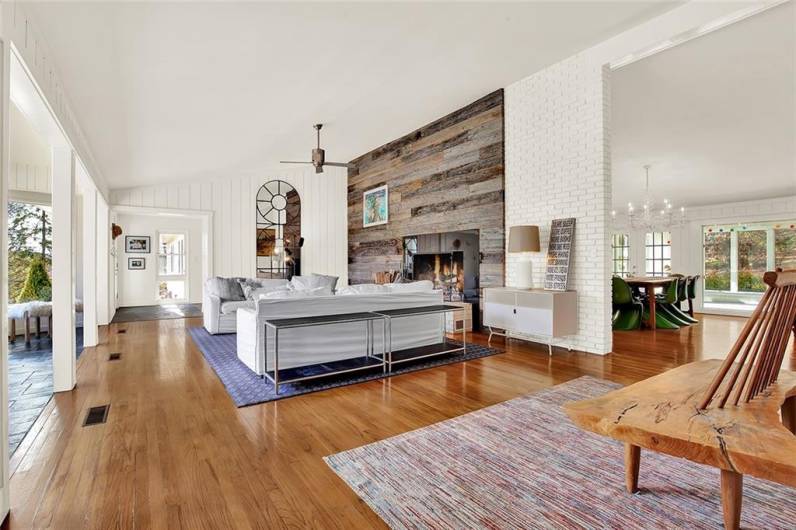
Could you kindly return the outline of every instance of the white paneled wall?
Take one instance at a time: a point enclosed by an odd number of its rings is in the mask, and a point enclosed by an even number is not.
[[[214,274],[224,276],[255,276],[255,196],[261,185],[271,180],[283,180],[290,183],[300,194],[302,209],[302,235],[305,239],[302,255],[302,274],[316,273],[340,276],[339,285],[347,285],[347,170],[343,168],[326,168],[323,174],[317,174],[310,168],[271,171],[257,177],[220,178],[180,183],[112,190],[111,202],[115,205],[191,210],[214,211]]]
[[[575,243],[570,269],[569,288],[578,292],[578,334],[561,342],[587,352],[603,354],[611,351],[612,342],[610,320],[610,266],[607,248],[610,211],[610,176],[607,127],[608,95],[608,70],[580,56],[575,56],[507,87],[505,92],[506,228],[516,225],[539,225],[543,252],[532,254],[534,287],[543,287],[546,250],[551,220],[558,218],[576,217]],[[520,255],[507,253],[507,285],[519,285],[517,261],[521,259]]]
[[[22,2],[0,2],[3,38],[5,42],[13,41],[16,51],[23,60],[36,82],[38,88],[49,105],[49,109],[62,127],[63,131],[102,194],[107,195],[107,188],[91,152],[75,114],[69,104],[69,99],[65,92],[57,67],[53,60],[45,38],[40,33],[40,27]]]
[[[51,190],[51,153],[49,145],[44,140],[33,128],[28,120],[20,110],[12,102],[9,106],[10,162],[8,186],[10,190],[44,193],[49,194]]]

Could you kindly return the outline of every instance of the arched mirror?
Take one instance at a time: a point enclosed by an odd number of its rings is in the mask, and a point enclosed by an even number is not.
[[[259,189],[256,198],[256,243],[257,277],[264,278],[282,278],[289,279],[300,273],[302,239],[301,234],[301,202],[297,191],[288,183],[277,179],[266,183]]]

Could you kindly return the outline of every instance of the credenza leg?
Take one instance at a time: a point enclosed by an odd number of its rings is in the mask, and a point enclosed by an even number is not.
[[[625,472],[626,488],[629,493],[636,493],[638,490],[638,483],[640,463],[640,447],[629,443],[625,443]]]
[[[723,510],[724,526],[726,530],[736,530],[740,528],[740,519],[742,503],[743,479],[743,475],[739,473],[722,469],[721,472],[721,494]]]

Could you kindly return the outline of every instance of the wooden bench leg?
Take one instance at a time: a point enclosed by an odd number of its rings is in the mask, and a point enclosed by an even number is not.
[[[41,317],[37,315],[36,320],[36,339],[41,338]]]
[[[782,421],[783,425],[795,435],[796,435],[796,396],[792,396],[783,402],[781,409]]]
[[[640,447],[625,442],[625,472],[626,488],[629,493],[636,493],[638,490],[638,483],[640,463]]]
[[[15,342],[16,336],[16,320],[12,318],[13,319],[9,319],[10,321],[10,342]]]
[[[743,481],[743,475],[735,472],[721,469],[721,494],[723,510],[724,526],[726,530],[738,530],[740,527],[740,520],[742,503]]]
[[[28,347],[31,343],[30,318],[30,316],[26,312],[24,316],[25,320],[25,342]]]

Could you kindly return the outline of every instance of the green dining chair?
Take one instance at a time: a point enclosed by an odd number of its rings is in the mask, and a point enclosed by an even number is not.
[[[666,329],[675,330],[680,328],[680,326],[685,324],[679,322],[668,315],[664,306],[672,301],[676,301],[677,291],[676,281],[672,281],[666,286],[663,293],[656,296],[656,318],[655,327],[658,329]],[[648,322],[650,317],[649,306],[649,300],[644,305],[643,319]]]
[[[663,294],[656,297],[657,304],[656,313],[660,313],[669,321],[673,324],[680,326],[687,326],[697,322],[680,310],[678,306],[680,301],[680,294],[685,295],[686,291],[686,277],[680,277],[676,277],[666,287]]]
[[[612,279],[612,304],[613,312],[612,325],[613,329],[623,331],[639,329],[641,326],[643,311],[643,306],[639,300],[633,296],[633,292],[627,283],[621,277],[615,276]]]
[[[689,277],[689,280],[687,288],[688,314],[693,318],[694,313],[693,306],[693,302],[696,296],[696,287],[697,283],[701,276],[697,275],[695,276]]]

